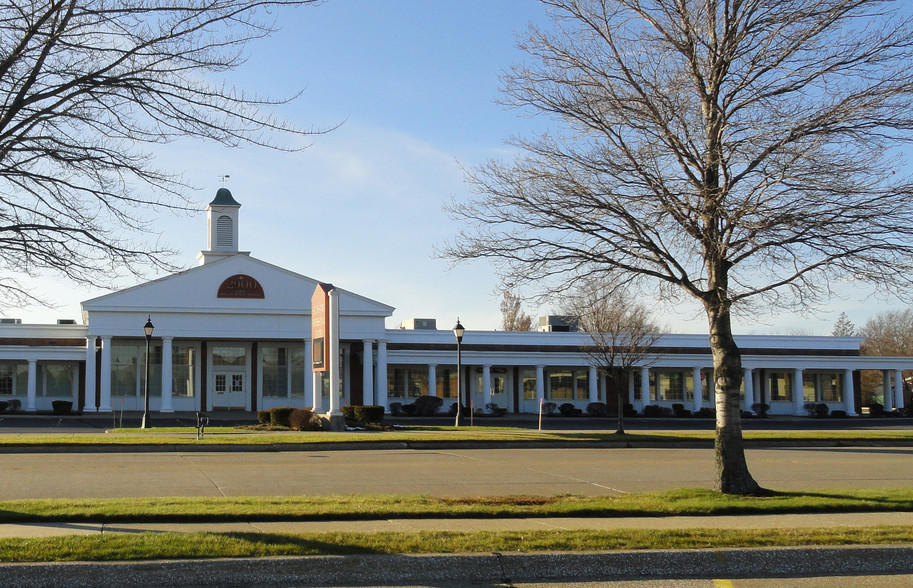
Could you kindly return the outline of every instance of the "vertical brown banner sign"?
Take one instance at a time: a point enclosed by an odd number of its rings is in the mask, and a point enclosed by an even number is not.
[[[317,372],[325,372],[330,368],[327,360],[327,350],[329,322],[329,293],[335,286],[321,283],[316,287],[311,299],[312,345],[312,371]]]

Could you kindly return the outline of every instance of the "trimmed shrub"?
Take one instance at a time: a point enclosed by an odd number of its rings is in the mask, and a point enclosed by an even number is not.
[[[270,410],[270,423],[272,426],[283,427],[291,427],[289,419],[290,415],[295,409],[291,407],[278,407]]]
[[[626,403],[623,406],[623,413],[625,417],[636,417],[638,414],[633,405],[634,404]]]
[[[72,411],[73,403],[72,401],[56,400],[52,402],[52,409],[55,414],[67,414]]]
[[[562,416],[569,417],[573,417],[581,415],[583,411],[577,408],[571,403],[562,403],[558,409]]]
[[[406,416],[416,416],[417,406],[413,403],[411,404],[403,405],[402,408],[403,414]]]
[[[341,408],[347,425],[354,426],[361,426],[371,424],[382,424],[384,417],[384,407],[372,405],[349,405]]]
[[[450,406],[448,410],[448,416],[455,416],[457,413],[457,403],[453,402]],[[460,404],[460,414],[464,416],[469,415],[469,409],[464,405]]]
[[[398,402],[391,402],[389,406],[391,414],[395,416],[401,416],[403,413],[403,407],[402,403]]]
[[[716,418],[716,412],[715,408],[706,407],[702,407],[693,415],[698,418]],[[743,411],[742,416],[754,416],[751,412],[747,411]]]
[[[310,408],[305,408],[301,409],[293,409],[288,416],[289,425],[293,430],[300,431],[318,431],[323,430],[323,419],[318,415],[314,414]]]
[[[655,418],[663,416],[663,411],[661,406],[655,405],[646,405],[643,409],[643,413],[645,417]]]
[[[416,416],[431,416],[435,415],[443,404],[443,399],[438,397],[425,395],[416,399],[414,403]]]
[[[882,404],[876,402],[872,402],[869,406],[869,415],[875,417],[879,417],[884,415],[884,408]]]
[[[834,410],[829,414],[833,418],[846,418],[847,414],[845,410]]]
[[[8,407],[8,403],[5,401],[0,401],[0,412],[5,412]]]
[[[592,402],[587,405],[585,410],[588,415],[595,417],[608,417],[608,409],[606,404],[602,402]]]
[[[751,408],[759,418],[765,418],[770,407],[770,406],[765,403],[753,403]]]
[[[830,411],[828,406],[824,403],[820,403],[815,406],[814,413],[816,418],[823,418],[827,417]]]
[[[264,411],[258,411],[257,414],[258,423],[261,424],[267,425],[271,423],[271,415],[270,411],[266,410]]]
[[[506,415],[509,409],[500,407],[495,403],[492,402],[485,405],[485,412],[494,416],[500,417]]]
[[[546,402],[542,404],[542,412],[547,416],[553,416],[558,406],[553,402]]]
[[[680,403],[676,403],[672,405],[672,411],[674,416],[679,417],[685,417],[691,415],[691,411],[685,409],[684,404]]]

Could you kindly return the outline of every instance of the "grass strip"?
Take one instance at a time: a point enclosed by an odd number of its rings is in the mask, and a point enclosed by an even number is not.
[[[368,520],[384,518],[507,518],[530,517],[601,517],[810,513],[843,512],[913,511],[913,488],[783,492],[761,497],[751,497],[727,495],[704,489],[685,489],[614,496],[588,497],[570,495],[449,498],[414,495],[358,495],[247,497],[170,497],[87,499],[36,499],[0,501],[0,523],[55,522],[175,522]]]
[[[580,531],[373,533],[269,534],[249,533],[165,533],[113,534],[24,539],[12,538],[0,539],[0,562],[99,561],[324,555],[577,551],[731,548],[905,544],[913,543],[913,530],[905,526],[880,526],[863,528],[728,530],[721,529]]]
[[[138,429],[117,429],[104,433],[31,434],[25,433],[0,435],[0,445],[16,446],[143,445],[192,445],[196,446],[306,444],[371,443],[381,442],[396,443],[422,443],[465,442],[491,444],[558,442],[568,443],[583,442],[634,444],[640,443],[713,442],[715,432],[710,428],[698,431],[641,431],[620,435],[606,431],[540,431],[532,429],[488,427],[463,427],[458,429],[450,426],[415,426],[393,431],[355,431],[334,433],[318,432],[274,431],[267,432],[229,427],[208,427],[204,440],[196,440],[196,429],[189,427]],[[889,441],[913,444],[913,430],[877,430],[855,431],[840,430],[798,431],[767,430],[763,431],[744,431],[743,436],[747,441],[849,443]]]

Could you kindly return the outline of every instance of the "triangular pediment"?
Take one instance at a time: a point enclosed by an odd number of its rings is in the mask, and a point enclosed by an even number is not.
[[[233,321],[240,334],[244,331],[244,317],[258,317],[258,330],[267,321],[279,323],[279,329],[304,317],[309,323],[311,296],[320,281],[242,254],[238,254],[132,287],[85,301],[81,305],[91,330],[101,333],[118,331],[130,327],[139,315],[154,315],[173,323],[180,323],[181,332],[191,333],[194,324],[199,325],[200,336],[205,336],[205,326],[216,321]],[[341,318],[349,317],[351,323],[369,321],[383,329],[383,320],[394,312],[393,307],[338,287]]]

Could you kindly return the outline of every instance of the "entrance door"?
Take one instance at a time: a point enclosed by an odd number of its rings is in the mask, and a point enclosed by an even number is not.
[[[244,409],[246,406],[246,395],[245,376],[244,372],[224,372],[215,374],[215,379],[213,404],[213,408],[232,409]]]

